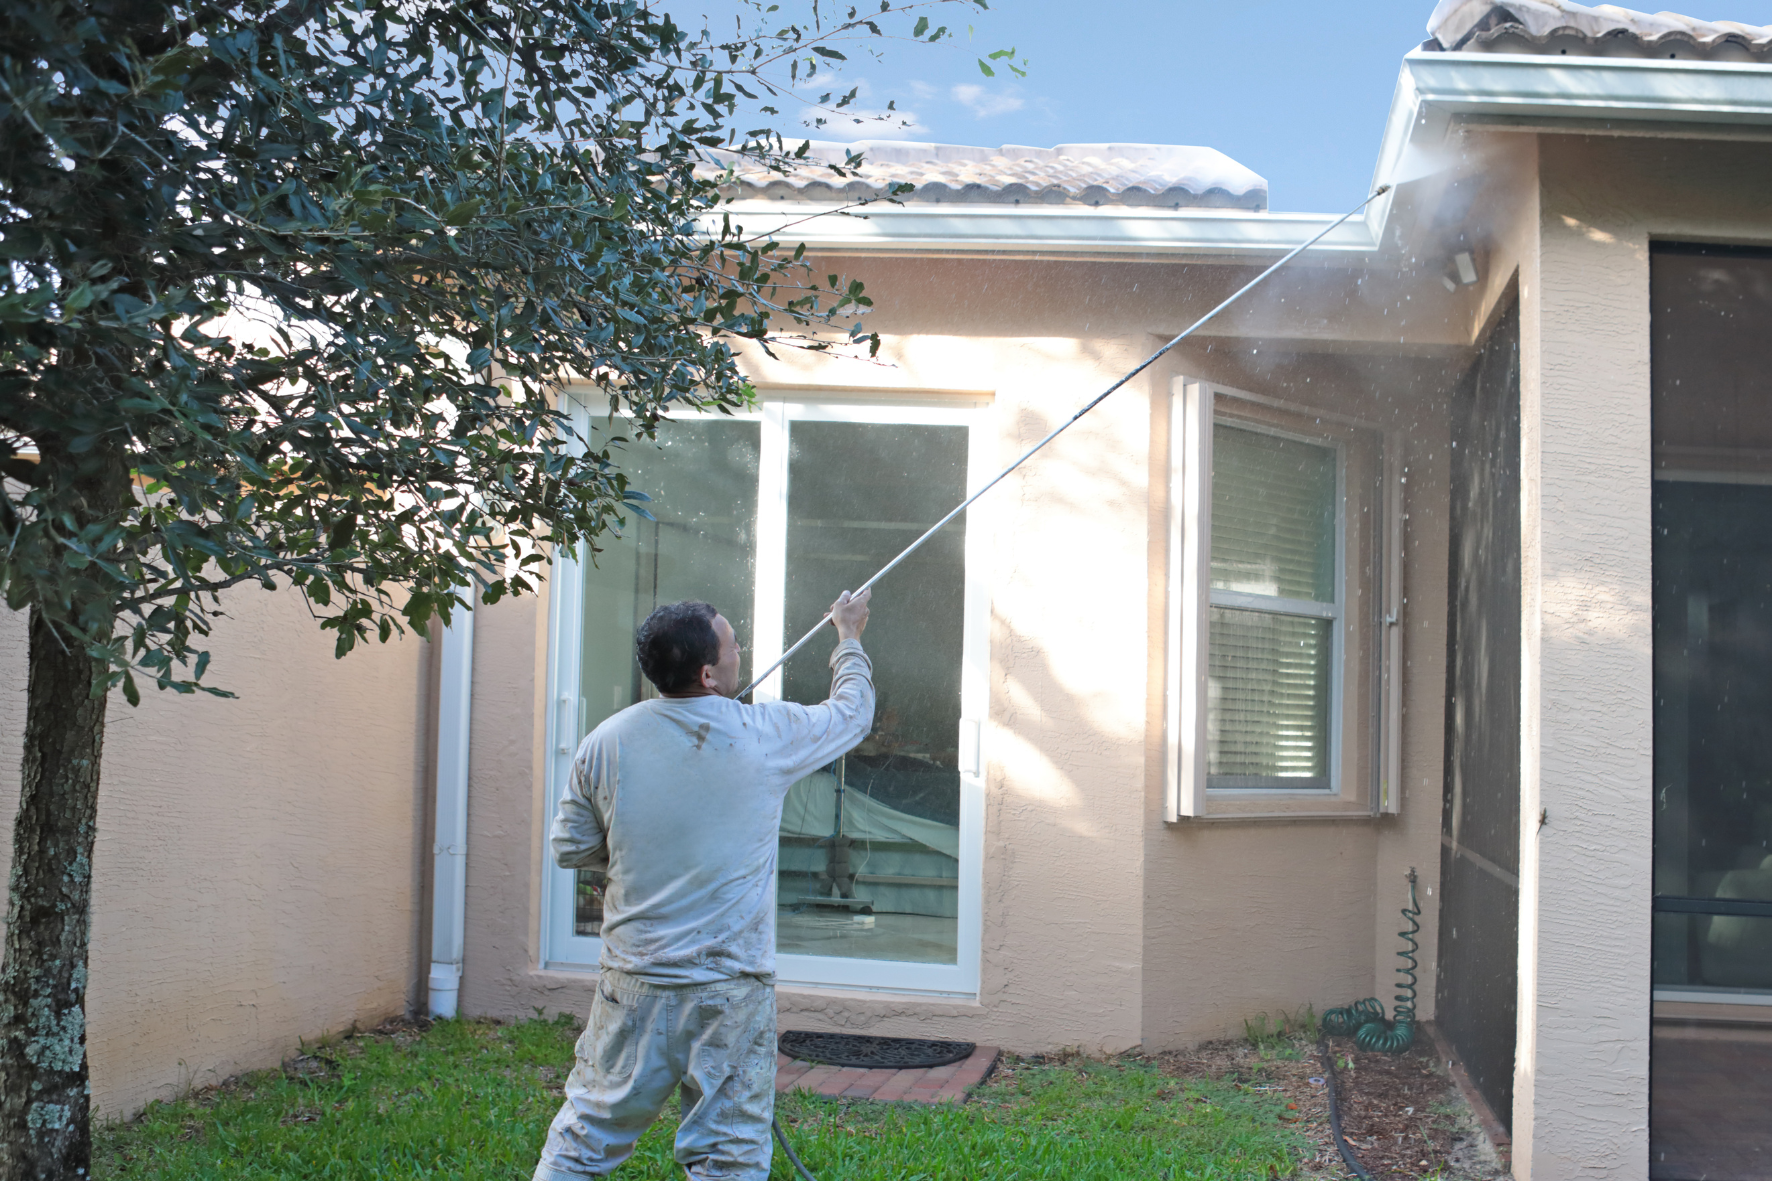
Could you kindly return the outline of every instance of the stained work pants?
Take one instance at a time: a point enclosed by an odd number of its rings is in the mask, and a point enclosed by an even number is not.
[[[601,976],[588,1024],[575,1049],[576,1064],[565,1085],[565,1101],[553,1122],[532,1181],[571,1181],[607,1175],[631,1155],[636,1141],[657,1116],[674,1088],[680,1087],[682,1112],[673,1155],[695,1181],[765,1181],[771,1161],[770,1125],[774,1099],[776,1012],[774,984],[748,976],[705,985],[661,986],[606,969]]]

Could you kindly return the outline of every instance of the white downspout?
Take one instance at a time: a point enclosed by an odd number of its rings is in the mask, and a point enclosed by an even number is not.
[[[463,959],[465,908],[468,785],[474,617],[472,607],[455,612],[453,625],[442,630],[437,738],[432,935],[432,956],[429,973],[428,1012],[430,1017],[445,1019],[456,1017]]]

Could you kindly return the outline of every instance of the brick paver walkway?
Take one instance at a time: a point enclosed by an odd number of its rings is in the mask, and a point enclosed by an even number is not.
[[[824,1066],[815,1066],[778,1053],[776,1091],[805,1090],[828,1096],[894,1101],[934,1103],[964,1102],[968,1090],[983,1081],[993,1068],[1000,1052],[996,1047],[977,1046],[971,1056],[962,1062],[942,1067],[898,1070]]]

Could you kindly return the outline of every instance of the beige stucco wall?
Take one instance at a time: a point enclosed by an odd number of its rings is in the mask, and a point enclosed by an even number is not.
[[[108,713],[94,871],[88,1034],[94,1101],[100,1117],[128,1116],[147,1102],[280,1061],[306,1040],[400,1014],[415,1000],[426,784],[428,645],[416,638],[363,648],[341,662],[294,593],[267,594],[256,589],[231,591],[211,642],[209,682],[239,694],[234,700],[147,691],[135,710],[113,694]],[[25,617],[0,611],[0,816],[9,838],[16,807],[26,679]],[[10,867],[10,838],[0,850],[0,874]]]
[[[1516,1175],[1537,1179],[1646,1177],[1652,836],[1650,494],[1649,242],[1656,237],[1763,244],[1772,239],[1772,220],[1763,201],[1772,177],[1772,147],[1746,143],[1686,143],[1661,139],[1548,137],[1540,143],[1536,246],[1522,269],[1523,621],[1523,791],[1520,1033],[1514,1129]]]
[[[784,988],[783,1024],[963,1038],[1020,1049],[1166,1047],[1237,1032],[1254,1013],[1390,995],[1407,866],[1422,872],[1421,1015],[1432,1016],[1444,675],[1446,393],[1466,362],[1472,295],[1446,296],[1435,275],[1399,277],[1376,299],[1341,270],[1295,275],[1165,369],[1126,387],[990,496],[991,635],[981,981],[977,1001]],[[1160,819],[1162,610],[1168,377],[1176,371],[1373,420],[1405,435],[1410,473],[1406,559],[1405,799],[1402,816],[1341,822],[1164,825]],[[808,389],[989,395],[997,458],[1004,463],[1254,272],[1220,265],[868,258],[819,261],[867,280],[884,344],[877,362],[791,354],[750,362],[763,393]],[[545,604],[513,603],[482,609],[476,639],[464,1011],[508,1016],[588,1006],[590,976],[537,969],[542,826],[542,690],[547,668]],[[1294,341],[1279,341],[1275,326],[1297,324],[1300,299],[1327,306]],[[892,611],[891,583],[883,585],[873,609]],[[1401,323],[1411,335],[1406,348],[1389,345]]]
[[[1403,634],[1402,805],[1399,815],[1341,820],[1161,823],[1161,662],[1153,658],[1148,706],[1146,1001],[1146,1043],[1162,1047],[1240,1033],[1242,1020],[1256,1012],[1295,1011],[1309,1002],[1317,1011],[1373,994],[1392,1004],[1409,867],[1417,869],[1420,916],[1416,1014],[1433,1018],[1438,928],[1439,827],[1443,771],[1447,541],[1447,395],[1469,358],[1463,351],[1398,355],[1375,347],[1335,354],[1290,352],[1281,361],[1255,365],[1260,355],[1229,351],[1219,342],[1188,350],[1172,369],[1229,386],[1347,415],[1394,432],[1407,474],[1403,509]],[[1167,448],[1152,447],[1152,464],[1167,467]],[[1394,283],[1398,299],[1419,287],[1406,281]],[[1152,588],[1152,610],[1161,610],[1159,579]]]

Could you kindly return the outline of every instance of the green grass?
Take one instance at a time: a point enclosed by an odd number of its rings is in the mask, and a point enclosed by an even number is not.
[[[274,1181],[374,1181],[422,1178],[521,1181],[530,1177],[579,1029],[566,1021],[534,1021],[511,1025],[463,1021],[441,1023],[425,1034],[365,1035],[319,1049],[301,1063],[312,1073],[267,1071],[178,1102],[154,1104],[136,1121],[101,1128],[96,1139],[94,1176],[101,1181]],[[820,1181],[1075,1181],[1131,1177],[1245,1180],[1290,1175],[1304,1148],[1277,1098],[1228,1085],[1179,1083],[1144,1062],[1071,1058],[1048,1064],[1021,1063],[962,1106],[933,1108],[791,1096],[777,1106],[797,1150]],[[617,1178],[654,1181],[682,1178],[670,1156],[676,1109],[672,1103]],[[792,1169],[778,1150],[771,1181],[793,1181]]]

